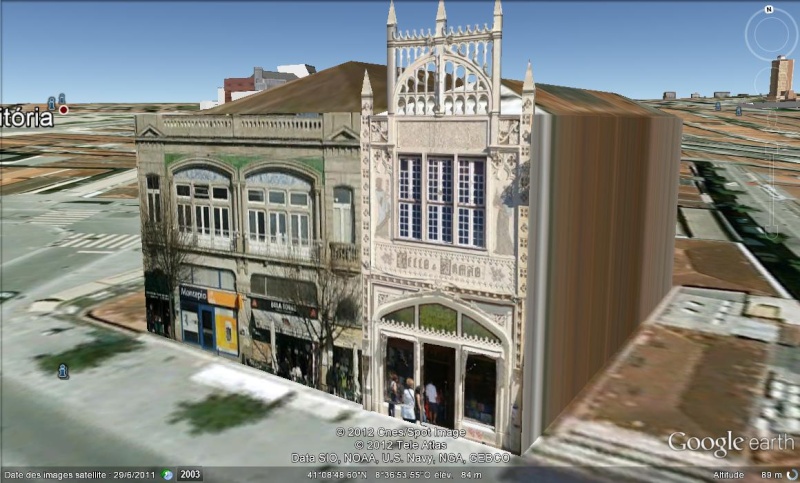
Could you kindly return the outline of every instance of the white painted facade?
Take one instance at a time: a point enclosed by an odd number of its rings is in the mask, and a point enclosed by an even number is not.
[[[529,67],[522,96],[500,85],[502,12],[499,0],[495,4],[492,27],[447,28],[444,3],[440,1],[434,34],[399,33],[392,3],[387,27],[388,111],[373,114],[373,92],[366,75],[362,95],[362,179],[365,186],[361,229],[364,323],[365,408],[387,413],[386,391],[391,354],[398,346],[413,347],[411,369],[397,377],[411,377],[416,385],[429,383],[427,351],[450,354],[448,363],[435,363],[452,369],[451,376],[446,378],[448,406],[452,412],[445,426],[466,431],[467,438],[520,453],[521,441],[523,326],[526,308],[528,237],[527,233],[530,142],[534,113],[534,86]],[[494,367],[493,400],[482,399],[476,409],[467,380],[478,359],[483,367]],[[455,315],[454,324],[445,329],[432,327],[426,315],[432,308]],[[414,314],[412,319],[396,320],[400,313]],[[417,191],[416,200],[408,201],[407,191]]]

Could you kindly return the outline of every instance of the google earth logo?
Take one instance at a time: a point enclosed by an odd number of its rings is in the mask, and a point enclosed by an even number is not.
[[[173,476],[173,473],[168,469],[164,469],[161,473],[161,477],[166,481],[168,481],[172,480]]]

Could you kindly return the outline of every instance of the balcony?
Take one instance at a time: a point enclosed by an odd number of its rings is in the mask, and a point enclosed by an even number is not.
[[[360,258],[359,248],[356,244],[335,242],[331,242],[329,245],[329,253],[331,268],[337,270],[358,270]]]
[[[234,237],[213,236],[207,235],[194,235],[192,238],[191,244],[199,250],[208,251],[231,253],[236,251],[236,243]]]
[[[321,250],[321,244],[314,241],[282,238],[273,240],[259,240],[247,239],[247,253],[259,256],[287,261],[296,261],[310,263],[315,263],[320,260]]]

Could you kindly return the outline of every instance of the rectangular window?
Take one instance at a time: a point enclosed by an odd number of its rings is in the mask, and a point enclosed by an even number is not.
[[[248,190],[248,201],[250,202],[263,203],[265,199],[264,196],[264,192],[261,190]]]
[[[480,247],[485,247],[485,194],[485,164],[483,160],[471,160],[465,159],[459,161],[458,225],[458,244],[467,246]]]
[[[309,216],[306,214],[291,214],[292,238],[292,244],[296,245],[307,246],[309,245]]]
[[[228,198],[228,189],[224,187],[214,187],[212,193],[213,199],[218,200],[227,200]]]
[[[428,189],[428,240],[444,243],[452,243],[453,219],[453,160],[445,158],[428,158],[428,175],[427,179]]]
[[[272,212],[269,214],[270,226],[270,242],[278,244],[287,244],[288,241],[286,213]]]
[[[229,214],[229,209],[226,207],[214,207],[214,224],[215,236],[219,237],[228,238],[230,237]]]
[[[304,193],[290,193],[290,204],[294,206],[304,206],[302,207],[308,206],[308,195]]]
[[[196,185],[194,189],[194,197],[198,199],[208,199],[209,197],[209,189],[208,185]]]
[[[249,210],[249,240],[262,243],[266,242],[266,214],[264,211],[256,210]]]
[[[269,191],[269,203],[279,205],[285,205],[286,201],[285,197],[286,197],[285,193],[281,191]]]
[[[399,235],[404,238],[421,239],[422,232],[421,199],[421,160],[418,158],[401,158],[400,163],[399,190]]]
[[[176,190],[177,196],[182,197],[187,197],[191,196],[191,186],[187,185],[176,185]]]
[[[211,231],[210,216],[210,207],[206,206],[195,206],[195,212],[196,218],[195,223],[196,229],[196,233],[202,235],[210,235]]]
[[[192,233],[192,208],[190,205],[180,204],[178,206],[178,222],[179,230],[184,233]]]
[[[334,189],[333,220],[333,241],[341,243],[354,243],[352,192],[350,189],[342,187]]]
[[[148,209],[148,216],[151,223],[156,223],[161,221],[161,214],[160,193],[157,191],[152,191],[147,193]]]
[[[147,179],[147,189],[157,190],[160,189],[160,180],[158,176],[154,175],[148,175],[146,179]]]

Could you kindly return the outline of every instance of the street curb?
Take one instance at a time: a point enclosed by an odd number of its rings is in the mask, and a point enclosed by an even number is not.
[[[91,312],[97,308],[93,307],[84,310],[80,315],[80,318],[96,325],[100,325],[129,334],[139,335],[144,334],[144,332],[110,321],[96,316]]]

